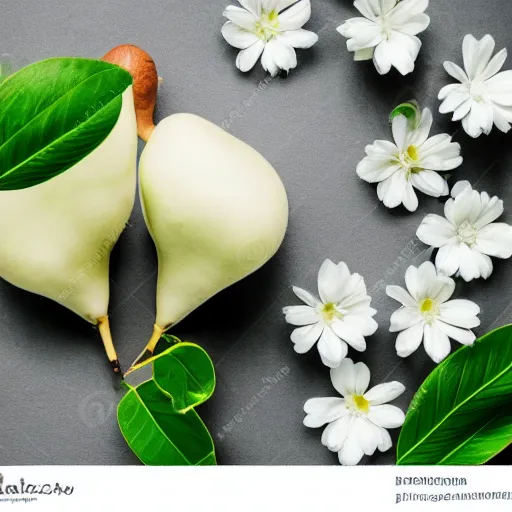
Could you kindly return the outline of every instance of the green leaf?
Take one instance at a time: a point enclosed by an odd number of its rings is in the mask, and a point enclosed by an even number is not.
[[[209,399],[215,390],[215,373],[213,364],[207,353],[200,346],[186,342],[181,342],[172,346],[154,358],[153,365],[154,381],[164,394],[167,394],[172,401],[174,409],[183,413]]]
[[[409,120],[410,128],[415,129],[419,124],[421,120],[421,109],[419,105],[415,100],[411,100],[411,101],[403,103],[397,106],[391,113],[389,119],[390,124],[393,119],[399,115],[403,115]]]
[[[109,134],[118,120],[122,105],[122,94],[132,83],[132,76],[120,67],[103,61],[77,58],[55,58],[29,65],[5,79],[0,85],[0,191],[28,188],[44,182],[62,173],[83,159],[101,144]]]
[[[419,389],[411,403],[399,439],[397,449],[397,465],[472,465],[485,463],[512,442],[512,324],[486,334],[472,345],[461,348],[435,368]]]
[[[135,388],[128,385],[129,390],[118,405],[118,420],[122,434],[132,450],[145,465],[216,465],[216,461],[213,441],[206,427],[194,409],[182,414],[174,410],[170,401],[161,391],[152,379],[141,384]]]
[[[8,77],[12,72],[12,66],[8,55],[6,54],[2,54],[4,55],[0,55],[0,83]]]

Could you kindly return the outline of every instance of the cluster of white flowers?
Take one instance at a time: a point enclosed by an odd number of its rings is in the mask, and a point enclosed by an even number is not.
[[[347,357],[350,347],[358,352],[366,351],[366,337],[373,335],[378,327],[363,276],[350,272],[346,264],[325,260],[318,273],[318,298],[302,288],[293,287],[293,291],[305,304],[284,307],[285,320],[296,327],[290,335],[295,351],[301,355],[316,345],[323,364],[330,368],[332,385],[344,398],[314,398],[306,401],[304,425],[315,428],[328,424],[322,435],[322,444],[338,454],[341,465],[357,464],[363,456],[390,449],[393,443],[386,429],[401,427],[405,414],[395,406],[387,404],[405,391],[399,381],[378,385],[367,391],[371,372],[363,362],[355,363]],[[479,278],[487,279],[493,271],[492,257],[507,259],[512,256],[512,226],[496,221],[503,214],[503,203],[499,198],[474,190],[467,181],[459,181],[454,186],[444,208],[445,217],[432,214],[426,216],[417,230],[417,238],[436,249],[435,265],[429,261],[407,268],[404,287],[387,285],[386,294],[402,304],[391,316],[389,331],[397,333],[396,354],[405,359],[423,343],[426,352],[436,364],[445,359],[451,351],[450,338],[464,345],[471,345],[477,336],[471,330],[480,324],[478,305],[468,300],[451,298],[455,289],[454,275],[468,281]],[[418,209],[418,192],[437,198],[450,194],[448,183],[441,173],[454,170],[462,165],[461,146],[447,133],[430,136],[433,120],[432,111],[409,104],[414,112],[395,109],[390,123],[394,142],[379,139],[365,148],[366,155],[356,168],[357,176],[370,183],[377,183],[377,197],[388,208],[403,206],[412,213]],[[227,21],[221,29],[227,42],[240,50],[236,60],[236,67],[243,72],[251,70],[260,58],[263,68],[273,76],[297,67],[296,48],[311,48],[319,39],[315,33],[302,28],[311,17],[311,0],[239,0],[241,7],[228,6],[224,12]],[[493,56],[496,41],[488,34],[480,40],[468,34],[462,44],[464,70],[453,62],[444,62],[445,71],[460,83],[447,85],[439,93],[440,113],[453,113],[452,121],[461,121],[464,131],[473,138],[490,133],[493,126],[506,133],[512,126],[512,71],[499,72],[508,56],[505,48]],[[352,3],[362,16],[350,19],[336,29],[347,39],[347,47],[357,61],[372,60],[378,73],[387,74],[393,66],[402,76],[412,72],[422,44],[417,36],[429,26],[431,18],[425,13],[430,0],[356,0]]]

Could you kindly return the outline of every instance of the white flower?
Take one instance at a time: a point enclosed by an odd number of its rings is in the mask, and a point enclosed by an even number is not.
[[[393,65],[403,76],[414,70],[414,64],[421,47],[421,42],[416,35],[425,30],[430,23],[430,19],[424,12],[428,6],[428,0],[355,0],[354,5],[364,17],[358,17],[350,19],[336,29],[339,33],[348,38],[347,45],[348,50],[355,52],[354,61],[373,59],[377,71],[381,74],[387,74]]]
[[[491,59],[495,46],[495,41],[490,35],[486,35],[479,42],[473,35],[466,35],[463,42],[463,56],[465,71],[454,63],[448,61],[444,63],[444,68],[450,75],[462,83],[448,85],[442,88],[439,94],[439,99],[444,100],[439,109],[441,113],[453,112],[453,121],[462,120],[463,127],[467,134],[474,138],[478,137],[484,132],[487,136],[491,131],[494,123],[499,130],[506,133],[510,130],[512,121],[512,71],[499,72],[507,57],[507,50],[503,49]]]
[[[503,214],[503,201],[495,196],[491,198],[486,192],[474,191],[468,181],[462,181],[455,184],[452,190],[452,197],[446,202],[444,210],[445,217],[433,214],[427,215],[422,222],[417,231],[417,236],[423,243],[439,249],[435,261],[439,274],[449,276],[453,275],[460,276],[467,282],[481,277],[487,279],[493,271],[493,265],[490,256],[506,259],[512,257],[512,226],[504,223],[498,223],[492,222]]]
[[[408,119],[403,115],[398,115],[392,119],[392,128],[395,144],[382,140],[378,140],[365,148],[367,156],[358,164],[356,172],[360,178],[371,183],[379,182],[377,189],[378,198],[389,208],[393,208],[403,204],[410,211],[415,211],[418,206],[418,200],[414,188],[430,196],[437,197],[448,194],[449,190],[445,179],[435,171],[446,171],[451,170],[461,165],[460,145],[451,141],[451,137],[447,134],[441,134],[428,138],[432,123],[432,115],[429,109],[424,109],[417,127],[412,126]]]
[[[387,429],[401,427],[405,418],[404,414],[398,407],[387,404],[403,393],[406,387],[396,381],[377,385],[366,392],[370,381],[370,372],[367,366],[361,362],[354,364],[351,359],[345,359],[338,368],[330,370],[333,387],[345,398],[312,398],[305,403],[304,410],[308,415],[304,418],[304,426],[315,428],[328,424],[322,435],[321,441],[329,450],[337,452],[341,465],[357,465],[364,455],[372,455],[377,448],[382,452],[389,450],[393,444]]]
[[[309,48],[317,42],[318,36],[314,33],[301,28],[309,19],[311,15],[311,4],[309,0],[239,0],[242,7],[228,6],[223,14],[229,20],[222,28],[222,35],[229,44],[241,50],[236,58],[236,65],[243,73],[252,69],[260,57],[263,68],[273,76],[277,75],[280,70],[289,71],[297,66],[297,60],[294,48]]]
[[[347,343],[360,353],[366,349],[365,337],[373,334],[378,326],[373,317],[377,312],[370,307],[371,298],[366,293],[366,288],[363,277],[356,273],[351,274],[346,264],[341,262],[337,265],[327,258],[321,266],[318,276],[318,288],[321,301],[316,298],[308,292],[298,287],[293,287],[294,293],[307,304],[303,306],[289,306],[282,309],[288,323],[301,327],[294,330],[291,335],[291,339],[295,344],[294,348],[297,353],[303,354],[310,350],[318,339],[318,349],[323,363],[327,366],[333,368],[338,367],[347,354],[348,350]]]
[[[390,332],[400,332],[396,341],[397,354],[401,357],[407,357],[417,350],[423,340],[424,346],[428,355],[437,363],[447,357],[451,349],[449,337],[465,345],[472,345],[476,337],[470,329],[480,325],[480,321],[477,316],[480,312],[479,306],[468,300],[461,299],[449,300],[455,290],[455,282],[451,277],[437,275],[435,267],[431,262],[427,261],[418,268],[411,266],[406,270],[405,279],[407,290],[397,286],[387,286],[386,294],[404,305],[392,314],[391,319]]]

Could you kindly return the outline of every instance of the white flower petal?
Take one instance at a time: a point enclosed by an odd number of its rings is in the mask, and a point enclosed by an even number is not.
[[[493,77],[486,82],[487,91],[493,102],[503,106],[512,106],[512,69],[498,74]]]
[[[237,56],[236,61],[236,65],[239,70],[243,72],[250,71],[254,66],[261,55],[265,46],[263,40],[259,40],[251,46],[246,49],[240,51]]]
[[[408,129],[408,119],[403,115],[398,115],[393,118],[392,123],[392,131],[394,140],[399,150],[402,151],[405,149],[405,145]]]
[[[392,447],[392,441],[390,435],[387,430],[381,427],[380,428],[381,439],[378,446],[379,451],[384,452],[388,450]]]
[[[445,190],[445,180],[437,172],[430,170],[424,170],[418,173],[412,174],[411,179],[412,185],[419,190],[427,195],[434,197],[438,197],[442,196]]]
[[[390,71],[392,64],[391,55],[392,57],[392,49],[387,41],[388,40],[384,40],[376,46],[373,59],[374,64],[376,69],[378,73],[382,75],[386,74]]]
[[[466,89],[462,84],[450,84],[443,87],[438,94],[438,98],[439,100],[443,100],[450,94],[456,92],[467,91],[467,87]]]
[[[310,0],[299,0],[298,2],[279,14],[279,28],[283,31],[299,29],[311,18],[311,5]]]
[[[351,327],[360,331],[363,336],[370,336],[376,332],[378,325],[376,321],[368,315],[364,315],[361,313],[357,312],[354,314],[346,314],[342,320]]]
[[[361,331],[355,328],[342,320],[336,320],[331,323],[331,327],[335,334],[347,343],[353,348],[358,351],[361,352],[365,351],[366,347],[366,343]]]
[[[367,419],[362,417],[355,417],[355,427],[354,429],[357,434],[360,447],[362,448],[365,455],[370,456],[374,454],[381,440],[381,435],[380,430],[377,426]]]
[[[421,322],[399,333],[397,337],[395,346],[398,356],[404,358],[408,357],[419,348],[423,339],[424,323]]]
[[[340,394],[346,398],[355,393],[355,375],[354,362],[349,358],[345,358],[338,367],[330,370],[331,381],[333,386]]]
[[[455,111],[458,107],[468,100],[471,96],[467,90],[455,90],[448,95],[441,104],[439,108],[439,113],[444,114]]]
[[[439,308],[439,319],[448,324],[469,329],[474,328],[480,325],[480,320],[477,316],[480,312],[479,306],[473,302],[465,299],[455,299],[442,304]]]
[[[403,411],[397,407],[389,404],[384,404],[382,405],[371,406],[368,415],[368,419],[373,423],[383,428],[396,428],[402,426],[405,419],[405,415]]]
[[[442,246],[437,253],[435,261],[436,267],[440,275],[451,276],[458,271],[460,264],[460,256],[461,244],[455,241]]]
[[[295,50],[290,46],[281,42],[279,39],[275,38],[266,43],[262,58],[262,67],[273,76],[276,76],[279,70],[283,70],[287,72],[297,66],[297,60]]]
[[[412,185],[411,181],[407,181],[406,187],[403,199],[403,205],[408,211],[413,212],[417,210],[419,202],[416,194]]]
[[[472,256],[474,261],[478,268],[479,273],[479,277],[486,279],[492,274],[493,268],[493,264],[491,258],[487,255],[482,253],[475,247],[471,247]]]
[[[251,32],[255,32],[258,19],[254,14],[242,8],[234,6],[228,6],[223,13],[223,16],[237,25]]]
[[[396,68],[402,75],[406,75],[410,73],[414,70],[414,64],[421,47],[421,41],[415,36],[400,33],[395,31],[388,40],[388,50],[390,53],[389,57],[391,61],[392,66]]]
[[[390,297],[396,300],[402,304],[402,305],[412,307],[416,307],[417,303],[415,299],[403,288],[399,286],[393,285],[388,285],[386,288],[386,294]]]
[[[348,350],[346,343],[337,336],[331,329],[332,328],[326,326],[323,331],[317,344],[317,347],[322,361],[324,365],[330,368],[334,368],[338,367],[347,354]]]
[[[359,443],[359,438],[357,430],[357,422],[353,420],[350,425],[348,435],[341,449],[338,453],[339,460],[342,465],[348,466],[357,465],[365,454]]]
[[[468,95],[468,98],[461,104],[455,109],[452,117],[452,121],[459,121],[461,120],[468,115],[471,109],[473,102],[472,98]]]
[[[462,49],[464,62],[464,66],[470,80],[472,80],[475,76],[475,72],[477,64],[476,59],[477,61],[479,50],[479,43],[473,35],[468,34],[464,37]]]
[[[304,425],[311,428],[317,428],[323,425],[334,421],[340,418],[347,413],[347,410],[344,399],[335,397],[310,398],[304,405],[304,411],[307,415],[303,421]]]
[[[502,199],[501,201],[497,196],[491,198],[487,201],[485,205],[482,202],[482,209],[478,217],[474,223],[474,227],[479,230],[485,226],[493,222],[503,214],[504,208]]]
[[[485,254],[504,259],[509,259],[512,255],[512,226],[504,223],[493,223],[487,225],[480,230],[477,236],[476,244],[476,248]]]
[[[288,306],[283,308],[283,313],[285,314],[285,318],[286,322],[290,324],[299,326],[308,325],[318,322],[320,318],[319,314],[317,313],[315,309],[309,306]]]
[[[496,54],[486,67],[482,73],[480,77],[481,80],[487,80],[497,74],[503,66],[505,61],[507,58],[507,50],[508,49],[504,48]]]
[[[324,328],[323,323],[319,322],[312,325],[307,325],[296,329],[292,332],[291,336],[291,340],[294,344],[294,351],[300,354],[303,354],[309,351],[322,334]]]
[[[406,190],[407,182],[403,172],[396,172],[389,178],[379,183],[377,187],[377,193],[378,197],[387,208],[394,208],[402,203]]]
[[[243,7],[259,18],[261,15],[261,10],[262,4],[261,0],[239,0],[239,2],[242,6]]]
[[[372,48],[365,48],[360,50],[356,50],[354,53],[354,61],[361,61],[372,60],[374,55],[375,47],[370,47]]]
[[[321,441],[322,445],[326,446],[331,451],[336,452],[341,449],[348,435],[352,417],[347,414],[331,423],[325,428],[322,434]]]
[[[455,198],[468,187],[471,188],[471,185],[469,181],[465,180],[463,180],[456,182],[453,186],[451,192],[451,197]]]
[[[318,36],[313,32],[307,30],[301,29],[291,30],[278,35],[277,38],[283,43],[294,48],[300,48],[304,49],[312,47],[318,40]]]
[[[447,73],[457,80],[463,84],[467,84],[468,78],[466,74],[459,66],[452,62],[446,61],[443,65]]]
[[[407,146],[412,145],[420,146],[427,141],[433,122],[433,117],[430,109],[426,108],[422,111],[420,122],[417,128],[411,132],[407,138]]]
[[[228,43],[232,46],[239,49],[245,49],[251,46],[259,40],[259,39],[254,33],[250,32],[245,29],[238,26],[234,23],[228,20],[223,26],[221,30],[223,36]]]
[[[439,328],[449,337],[465,345],[472,345],[476,338],[474,334],[471,330],[459,328],[443,322],[439,320],[438,324]]]
[[[301,288],[294,286],[293,285],[292,289],[296,296],[309,306],[312,307],[317,307],[320,303],[312,294],[305,290]]]
[[[479,269],[478,260],[474,256],[474,254],[471,249],[467,244],[464,243],[460,245],[459,252],[460,263],[459,270],[460,276],[467,282],[480,277],[480,273]]]
[[[427,29],[430,23],[430,19],[428,15],[422,13],[414,16],[404,23],[400,25],[399,29],[402,33],[410,35],[416,35],[422,32]]]
[[[405,281],[407,289],[413,298],[417,301],[418,299],[418,269],[412,265],[407,268],[405,275]]]
[[[492,36],[486,35],[479,41],[479,48],[475,71],[475,76],[481,77],[482,74],[487,67],[490,62],[493,53],[495,48],[495,42]]]
[[[360,13],[368,19],[374,21],[377,19],[377,15],[381,12],[376,12],[373,8],[369,0],[354,0],[354,7],[359,10]]]
[[[337,303],[340,299],[342,295],[345,282],[342,279],[342,274],[339,267],[327,258],[320,267],[318,275],[318,288],[320,297],[324,304],[327,303]]]
[[[432,285],[429,295],[429,297],[435,301],[436,303],[441,304],[445,302],[452,296],[455,289],[455,281],[449,277],[438,276],[435,281]]]
[[[415,307],[403,307],[397,310],[391,315],[390,321],[390,325],[389,332],[398,332],[407,329],[412,326],[423,321],[423,318],[416,305]]]
[[[364,398],[370,402],[372,407],[375,406],[390,402],[395,399],[403,393],[406,389],[404,385],[396,381],[387,383],[383,383],[375,386],[369,390],[364,394]]]
[[[410,19],[424,12],[428,6],[428,0],[403,0],[398,2],[389,14],[389,19],[394,27],[400,27]]]
[[[368,388],[370,380],[370,371],[367,365],[362,362],[359,362],[354,365],[354,373],[355,377],[354,386],[354,391],[356,395],[363,395]]]
[[[369,183],[374,183],[384,181],[396,172],[400,171],[401,166],[397,164],[391,164],[389,160],[383,162],[371,160],[370,158],[366,157],[361,161],[360,161],[356,169],[356,172],[359,177]]]
[[[439,363],[448,356],[451,350],[451,347],[448,336],[442,331],[440,329],[436,322],[432,325],[426,324],[424,328],[424,346],[427,353],[435,363]]]
[[[416,233],[417,237],[424,243],[433,247],[439,248],[448,243],[456,236],[456,230],[452,224],[447,220],[445,218],[435,214],[428,214],[423,220]]]
[[[430,261],[426,261],[419,266],[417,276],[418,280],[417,285],[417,301],[422,300],[429,296],[432,287],[432,283],[436,281],[437,277],[436,267]]]

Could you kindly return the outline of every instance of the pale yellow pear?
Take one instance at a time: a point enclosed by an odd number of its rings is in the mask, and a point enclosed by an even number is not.
[[[132,86],[123,93],[121,113],[112,131],[100,145],[85,158],[61,174],[41,184],[20,190],[0,191],[0,277],[20,288],[56,301],[91,323],[99,325],[109,358],[113,364],[118,364],[108,325],[109,283],[109,266],[110,254],[128,220],[134,204],[136,188],[137,135]]]
[[[142,154],[139,167],[140,193],[146,223],[157,249],[158,261],[157,306],[154,335],[148,348],[151,352],[162,332],[177,323],[214,295],[257,270],[274,255],[282,243],[288,225],[288,200],[282,181],[270,163],[254,149],[209,121],[192,114],[175,114],[163,120],[157,125]]]

